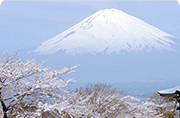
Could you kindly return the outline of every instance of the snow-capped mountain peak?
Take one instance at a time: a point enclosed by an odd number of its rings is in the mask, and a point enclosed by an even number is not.
[[[160,51],[165,50],[172,50],[171,44],[175,43],[169,38],[173,38],[173,36],[162,31],[150,25],[139,19],[127,14],[122,11],[115,9],[104,9],[106,10],[101,10],[88,17],[79,23],[69,29],[58,35],[42,43],[35,51],[41,54],[49,54],[54,53],[61,50],[66,52],[66,53],[71,55],[80,54],[93,53],[91,54],[101,53],[105,53],[109,54],[114,53],[120,54],[126,52],[137,52],[150,51],[154,48]]]

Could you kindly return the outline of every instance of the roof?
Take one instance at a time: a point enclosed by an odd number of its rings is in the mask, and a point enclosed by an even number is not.
[[[176,96],[176,94],[180,92],[180,86],[178,86],[176,87],[164,90],[161,90],[157,92],[162,96],[172,97]]]

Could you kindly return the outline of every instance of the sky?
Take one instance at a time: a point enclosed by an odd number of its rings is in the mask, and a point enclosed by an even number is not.
[[[121,10],[142,20],[180,39],[179,30],[179,17],[177,16],[180,12],[180,8],[177,1],[138,1],[93,1],[74,1],[76,0],[70,1],[26,1],[6,0],[2,2],[0,9],[0,32],[1,44],[4,44],[0,47],[0,51],[6,53],[12,53],[17,52],[21,49],[31,46],[36,45],[55,36],[55,35],[59,34],[81,21],[85,18],[91,15],[101,9],[114,8]]]
[[[24,1],[6,0],[1,3],[0,10],[0,52],[6,54],[13,54],[32,46],[37,45],[63,32],[84,19],[89,16],[100,10],[105,9],[114,8],[122,11],[130,15],[134,16],[159,29],[174,36],[175,37],[174,42],[177,43],[176,48],[180,52],[180,32],[180,6],[176,0],[162,1],[164,0],[154,1],[149,0],[147,1],[139,0],[135,1],[129,0],[113,1],[115,0],[107,1],[64,1]],[[131,77],[135,77],[143,79],[143,78],[147,78],[148,82],[152,82],[148,78],[154,78],[153,82],[157,77],[157,81],[160,81],[164,79],[171,78],[175,79],[180,78],[179,69],[180,71],[180,54],[178,53],[174,54],[174,53],[167,56],[162,54],[161,57],[156,56],[151,59],[145,56],[140,60],[141,56],[135,57],[133,61],[126,56],[120,57],[122,61],[117,64],[117,59],[113,59],[109,57],[105,59],[111,62],[106,66],[104,62],[100,62],[96,63],[95,61],[91,64],[91,62],[94,58],[89,59],[88,57],[83,58],[88,61],[80,60],[76,63],[82,62],[81,66],[77,69],[77,73],[85,73],[84,75],[82,74],[77,75],[76,78],[90,76],[93,74],[99,78],[104,78],[104,77],[117,79],[119,76],[123,78],[128,78],[127,81],[129,81]],[[96,72],[91,65],[100,65],[97,69],[101,70],[101,73]],[[106,67],[115,67],[120,70],[112,70]],[[57,65],[56,62],[60,60],[54,58],[53,65]],[[63,67],[69,64],[67,63],[62,63]],[[177,85],[175,81],[170,87]],[[89,62],[89,67],[85,67],[87,62]],[[83,68],[87,68],[86,69],[89,73],[87,74]],[[135,70],[129,67],[135,67],[138,66]],[[67,61],[73,61],[75,60],[70,60],[71,56]],[[100,57],[96,57],[100,60],[103,59]],[[143,61],[147,64],[142,64]],[[122,66],[125,68],[118,68]],[[100,67],[104,68],[103,71]],[[107,75],[103,75],[104,72]],[[164,58],[167,60],[162,60]],[[149,68],[144,68],[147,66]]]

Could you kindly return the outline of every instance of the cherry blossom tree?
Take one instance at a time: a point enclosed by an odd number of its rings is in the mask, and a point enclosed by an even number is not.
[[[159,93],[155,93],[147,100],[150,102],[152,102],[156,105],[152,107],[154,108],[153,109],[156,111],[153,115],[154,117],[157,116],[166,116],[167,114],[172,117],[177,114],[176,107],[175,99],[172,97],[163,97],[158,94]],[[158,105],[160,106],[155,106]]]
[[[65,116],[63,117],[82,118],[100,118],[98,117],[105,118],[152,118],[154,114],[157,114],[157,111],[153,108],[158,107],[166,107],[166,104],[162,104],[160,105],[150,101],[146,101],[142,102],[140,98],[137,98],[132,96],[126,95],[121,91],[118,91],[115,87],[113,90],[112,86],[105,84],[98,84],[92,85],[94,84],[89,84],[85,87],[82,87],[78,89],[71,94],[68,95],[68,96],[65,101],[55,105],[51,105],[52,110],[51,110],[51,114],[55,114],[53,115],[57,117]],[[154,117],[158,118],[164,114],[159,114],[155,116]],[[42,105],[43,108],[46,108],[44,103],[44,106]],[[61,106],[67,106],[63,108]],[[50,110],[46,109],[46,111],[50,111]]]
[[[53,105],[60,104],[61,102],[61,108],[67,107],[66,105],[62,103],[66,98],[62,93],[66,94],[69,92],[65,90],[62,88],[66,86],[70,83],[74,82],[74,79],[70,79],[66,80],[62,78],[65,74],[70,74],[68,73],[74,72],[74,70],[77,66],[66,68],[68,67],[66,67],[61,70],[53,70],[50,68],[43,68],[42,66],[44,62],[37,63],[36,61],[32,59],[28,59],[24,61],[23,62],[22,58],[17,58],[17,55],[8,56],[4,56],[2,53],[0,56],[0,93],[1,111],[1,115],[3,118],[16,117],[38,117],[42,116],[43,112],[44,108],[45,109],[50,111],[50,106]],[[39,107],[41,106],[47,106],[45,107]]]

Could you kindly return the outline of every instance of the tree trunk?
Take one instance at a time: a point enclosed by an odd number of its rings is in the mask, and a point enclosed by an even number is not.
[[[3,100],[2,101],[1,91],[0,93],[0,99],[3,110],[4,116],[3,118],[8,118],[7,115],[7,109],[5,104]],[[0,90],[1,90],[1,89],[0,88]]]
[[[7,113],[7,109],[4,102],[1,100],[1,104],[3,109],[4,117],[4,118],[8,118],[7,115],[6,111]]]

